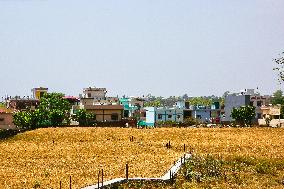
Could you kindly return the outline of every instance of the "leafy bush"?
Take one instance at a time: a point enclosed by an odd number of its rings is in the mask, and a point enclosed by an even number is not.
[[[198,182],[200,182],[204,179],[217,178],[221,177],[223,172],[222,169],[223,161],[218,159],[216,159],[212,156],[208,155],[210,156],[204,157],[198,157],[194,156],[186,165],[186,171],[185,175],[187,179],[192,181],[195,180]]]
[[[191,117],[184,120],[184,125],[189,126],[195,125],[199,124],[198,120],[194,118]]]
[[[264,161],[260,162],[255,166],[255,168],[256,172],[260,174],[268,174],[275,175],[276,173],[276,167],[272,166],[271,163]]]
[[[171,120],[166,120],[168,121],[158,121],[156,124],[156,126],[173,126],[179,123],[176,122]]]
[[[234,120],[235,118],[236,124],[240,124],[242,126],[250,126],[252,124],[252,120],[255,116],[255,107],[251,106],[242,106],[238,108],[233,108],[231,115],[231,116]]]

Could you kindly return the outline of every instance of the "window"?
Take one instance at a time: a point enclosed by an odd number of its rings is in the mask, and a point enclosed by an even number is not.
[[[4,121],[4,118],[0,118],[0,121]]]
[[[180,119],[181,116],[179,115],[177,115],[177,119]]]
[[[257,106],[260,107],[262,106],[262,102],[261,101],[257,101]]]
[[[124,117],[129,117],[129,110],[124,110]]]
[[[169,119],[173,117],[172,116],[170,113],[168,116]]]
[[[91,97],[91,93],[86,94],[88,95],[88,99],[89,98]]]
[[[118,114],[117,113],[113,113],[112,115],[111,113],[111,120],[115,121],[118,120]]]
[[[200,119],[202,118],[201,115],[197,115],[197,118]]]
[[[158,114],[158,119],[162,119],[162,114]]]
[[[250,101],[250,106],[253,106],[253,101]]]
[[[257,116],[258,119],[261,119],[262,117],[261,113],[258,113]]]

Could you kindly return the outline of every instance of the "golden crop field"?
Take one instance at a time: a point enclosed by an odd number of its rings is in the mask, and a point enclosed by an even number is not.
[[[98,170],[104,169],[105,180],[122,177],[125,177],[125,164],[129,163],[129,177],[157,177],[162,176],[173,163],[178,158],[183,154],[183,144],[186,144],[187,150],[192,149],[195,154],[217,154],[223,157],[228,157],[236,155],[250,157],[263,158],[284,159],[284,129],[280,128],[275,129],[271,128],[191,128],[166,128],[144,129],[118,128],[44,128],[19,134],[9,139],[0,141],[0,188],[31,188],[35,187],[46,188],[58,188],[61,180],[63,188],[69,188],[69,177],[72,176],[72,188],[79,188],[96,183]],[[167,149],[164,145],[171,140],[172,149]],[[134,136],[134,142],[130,141],[130,136]]]

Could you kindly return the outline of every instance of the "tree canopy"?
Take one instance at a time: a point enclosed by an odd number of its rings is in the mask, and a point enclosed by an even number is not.
[[[281,52],[283,53],[279,55],[279,57],[274,59],[275,64],[276,62],[276,67],[272,69],[276,71],[277,71],[278,76],[278,80],[281,84],[284,80],[284,52]]]
[[[283,93],[281,90],[278,90],[273,93],[272,101],[271,101],[273,105],[281,104],[282,106],[284,104],[284,100]]]
[[[30,110],[18,112],[13,114],[13,120],[14,124],[22,128],[28,128],[33,129],[41,127],[57,126],[65,124],[70,124],[70,114],[69,112],[71,107],[69,103],[65,98],[64,100],[64,95],[60,93],[47,93],[40,99],[40,103],[39,107],[35,110],[34,111]]]
[[[233,108],[231,115],[232,118],[235,119],[236,123],[241,125],[242,126],[250,126],[252,124],[252,120],[255,116],[255,107],[253,106],[242,106],[238,108]]]

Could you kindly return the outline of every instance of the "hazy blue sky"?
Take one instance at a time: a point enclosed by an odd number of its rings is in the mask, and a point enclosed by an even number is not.
[[[143,0],[139,1],[133,0],[70,1],[32,0],[0,0],[0,62],[1,72],[0,97],[6,95],[29,95],[32,87],[49,87],[51,91],[57,91],[72,95],[78,95],[84,87],[92,86],[106,87],[111,95],[136,95],[149,94],[166,96],[187,94],[191,96],[208,95],[222,95],[225,90],[236,91],[245,88],[254,88],[259,87],[261,93],[270,94],[280,87],[277,83],[276,74],[272,70],[274,64],[271,60],[284,50],[284,0],[198,0],[194,1],[186,0]]]

